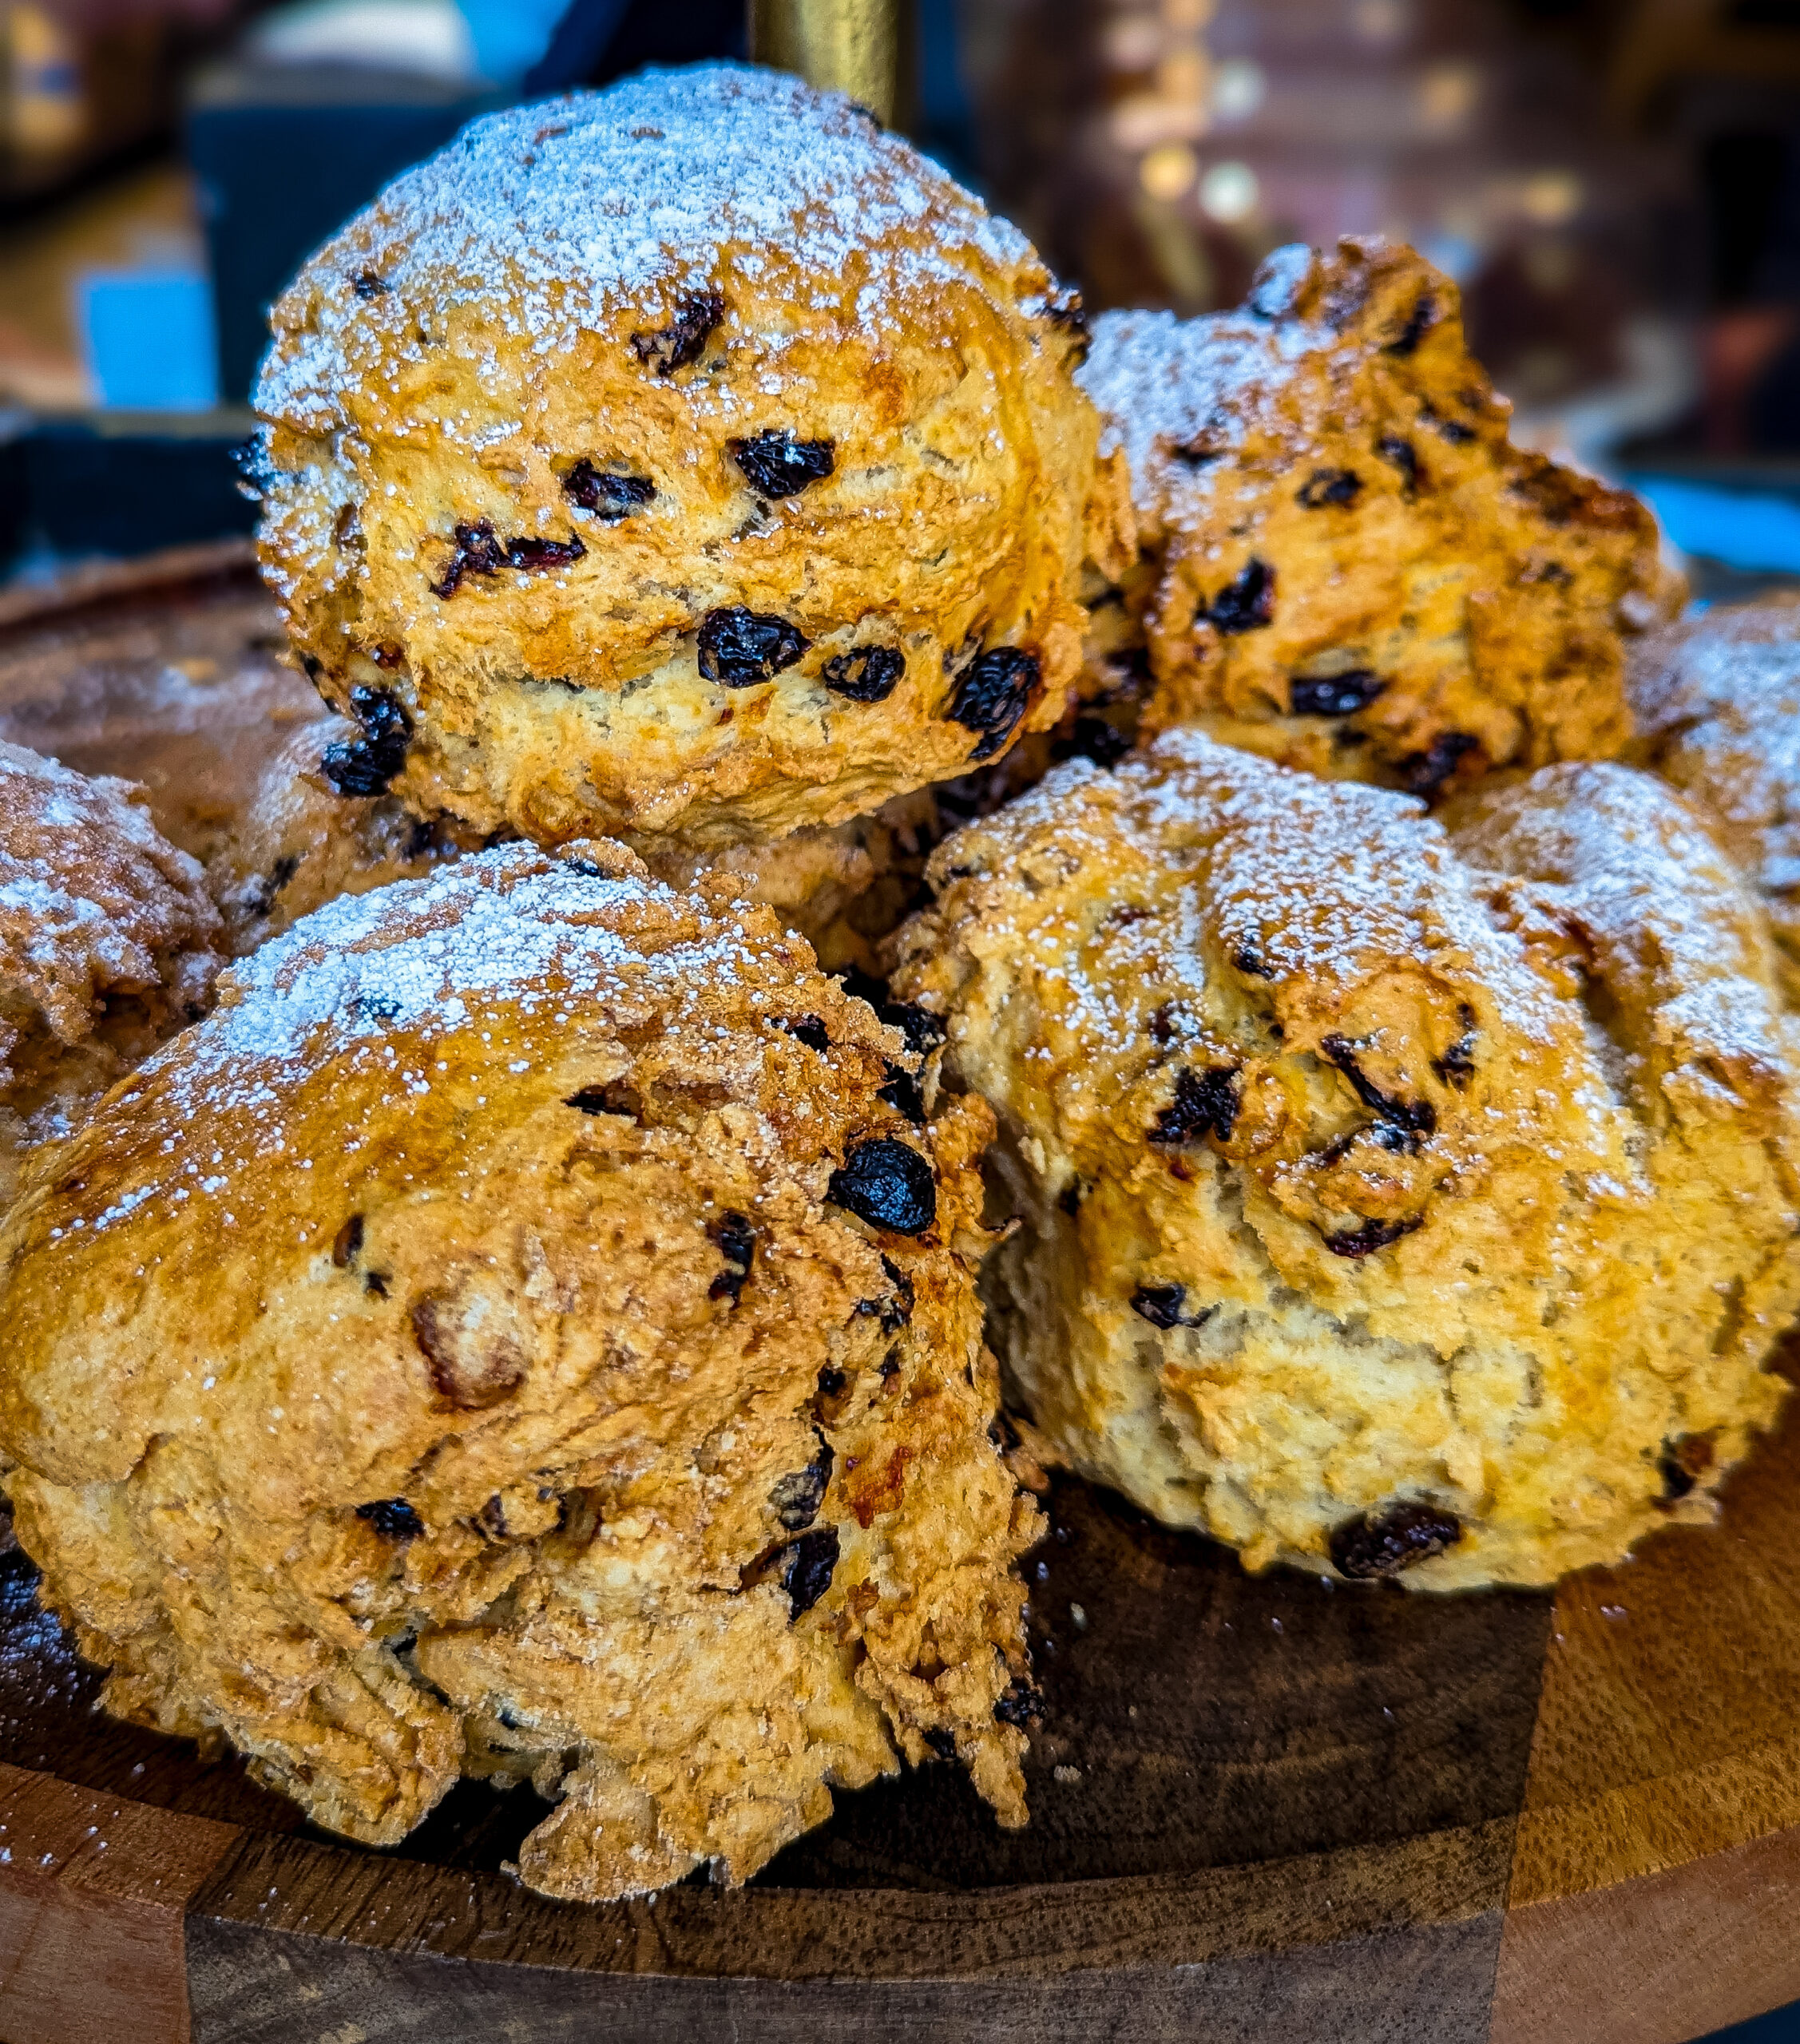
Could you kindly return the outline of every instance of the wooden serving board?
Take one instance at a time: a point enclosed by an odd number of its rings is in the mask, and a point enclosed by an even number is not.
[[[1116,1499],[1070,1480],[1049,1499],[1055,1531],[1031,1561],[1033,1642],[1048,1711],[1026,1764],[1033,1822],[1021,1834],[997,1831],[957,1769],[942,1765],[854,1795],[741,1891],[688,1883],[655,1899],[592,1908],[537,1898],[502,1871],[541,1804],[465,1783],[402,1848],[379,1854],[326,1837],[227,1758],[107,1721],[93,1707],[98,1681],[36,1605],[30,1561],[0,1552],[0,2038],[6,2044],[539,2044],[729,2038],[744,2044],[916,2039],[1195,2041],[1199,2044],[1675,2044],[1800,1995],[1800,1400],[1729,1485],[1719,1529],[1665,1532],[1629,1564],[1538,1593],[1437,1599],[1282,1572],[1251,1579],[1227,1551],[1153,1527]],[[286,723],[312,713],[305,688],[274,663],[274,620],[238,553],[167,562],[75,601],[0,615],[0,735],[149,781],[166,829],[202,850]]]

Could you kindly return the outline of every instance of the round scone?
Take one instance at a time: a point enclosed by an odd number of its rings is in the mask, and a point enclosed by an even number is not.
[[[397,751],[395,788],[412,807],[553,843],[596,829],[716,847],[839,821],[1004,751],[1020,731],[1053,722],[1079,670],[1084,612],[1071,592],[1087,552],[1112,559],[1129,520],[1121,462],[1096,469],[1099,417],[1072,381],[1085,339],[1078,297],[1062,291],[1023,238],[850,101],[771,72],[724,66],[660,73],[480,119],[442,154],[405,175],[313,259],[274,309],[275,342],[261,373],[262,561],[300,656],[327,699]]]
[[[170,1033],[201,1012],[220,962],[213,950],[220,926],[196,862],[168,842],[154,826],[144,790],[121,779],[86,777],[22,747],[0,742],[0,1206],[11,1196],[22,1157],[37,1144],[67,1132],[73,1117]]]
[[[1637,730],[1628,755],[1675,786],[1699,810],[1756,893],[1774,937],[1778,972],[1788,1005],[1800,1008],[1800,599],[1790,596],[1710,609],[1644,637],[1632,650],[1626,683]]]
[[[335,898],[428,873],[434,866],[469,848],[454,826],[419,819],[372,782],[366,759],[366,734],[343,719],[327,715],[303,723],[277,748],[207,866],[207,880],[224,919],[227,948],[234,957],[245,955]]]
[[[946,841],[930,867],[940,899],[905,930],[896,992],[945,1018],[948,1069],[999,1111],[998,1167],[1026,1225],[992,1262],[997,1343],[1028,1411],[1055,1452],[1162,1518],[1232,1543],[1253,1568],[1279,1560],[1435,1587],[1540,1582],[1623,1552],[1664,1519],[1707,1516],[1710,1488],[1775,1410],[1784,1385],[1762,1365],[1800,1297],[1792,1050],[1756,915],[1711,839],[1675,795],[1614,765],[1550,766],[1480,797],[1449,834],[1409,797],[1289,771],[1190,731],[1172,731],[1111,773],[1071,762],[1009,810]]]
[[[220,1008],[115,1092],[22,1194],[0,1238],[0,1441],[22,1466],[9,1480],[19,1535],[121,1715],[180,1733],[224,1733],[320,1823],[376,1844],[397,1841],[464,1771],[532,1778],[558,1803],[520,1850],[524,1879],[549,1893],[593,1899],[656,1889],[703,1863],[739,1881],[831,1809],[829,1785],[854,1785],[934,1754],[960,1758],[1005,1823],[1023,1821],[1021,1723],[1033,1708],[1014,1560],[1036,1525],[989,1436],[997,1392],[974,1289],[985,1109],[972,1102],[915,1126],[910,1053],[763,910],[674,893],[621,847],[589,842],[561,859],[513,846],[320,909],[223,978]]]
[[[1096,321],[1092,355],[1080,378],[1108,418],[1106,446],[1127,453],[1143,556],[1108,600],[1096,601],[1085,692],[1128,682],[1146,664],[1145,730],[1184,723],[1320,775],[1379,782],[1425,795],[1493,767],[1615,755],[1630,730],[1621,687],[1622,638],[1671,614],[1682,589],[1660,561],[1655,523],[1639,500],[1508,442],[1509,410],[1465,347],[1456,285],[1406,247],[1348,238],[1330,255],[1290,246],[1267,258],[1241,309],[1183,323],[1168,312],[1109,312]]]

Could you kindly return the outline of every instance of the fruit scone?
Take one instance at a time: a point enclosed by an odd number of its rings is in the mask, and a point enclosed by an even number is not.
[[[523,1879],[548,1893],[594,1899],[656,1889],[703,1864],[738,1882],[831,1809],[831,1792],[936,1756],[961,1761],[1004,1823],[1023,1822],[1022,1725],[1033,1710],[1015,1562],[1037,1526],[992,1438],[998,1388],[975,1293],[985,1107],[969,1100],[924,1119],[914,1056],[764,910],[662,887],[624,847],[589,840],[563,852],[500,847],[320,909],[224,976],[219,1007],[121,1086],[26,1185],[0,1238],[0,1425],[18,1534],[120,1715],[177,1733],[224,1734],[319,1823],[378,1845],[402,1838],[463,1772],[532,1781],[557,1802],[520,1851]]]
[[[597,830],[712,850],[839,822],[986,759],[1057,719],[1080,668],[1085,614],[1074,592],[1088,556],[1122,572],[1131,518],[1120,458],[1096,462],[1100,417],[1072,379],[1086,342],[1078,297],[1062,291],[1022,236],[849,101],[765,70],[716,66],[640,75],[610,89],[490,115],[394,184],[315,256],[273,310],[274,342],[259,379],[261,561],[300,658],[331,706],[362,723],[395,791],[414,810],[553,843]]]
[[[1560,765],[1503,779],[1435,822],[1409,797],[1294,772],[1179,730],[1109,772],[1071,762],[1007,810],[946,841],[930,867],[938,901],[904,929],[896,992],[943,1019],[945,1070],[998,1111],[997,1171],[1024,1226],[990,1263],[994,1340],[1026,1411],[1055,1452],[1168,1522],[1206,1530],[1259,1567],[1278,1561],[1438,1588],[1550,1581],[1570,1567],[1616,1559],[1648,1529],[1711,1512],[1710,1490],[1775,1411],[1785,1385],[1763,1366],[1800,1298],[1794,1044],[1756,912],[1709,836],[1679,799],[1650,778],[1612,764]]]
[[[1107,447],[1128,455],[1143,557],[1107,600],[1096,601],[1087,694],[1142,693],[1144,730],[1186,723],[1314,774],[1398,786],[1426,797],[1493,767],[1616,755],[1631,729],[1621,687],[1622,640],[1674,612],[1683,585],[1661,563],[1655,521],[1639,501],[1508,441],[1509,408],[1465,347],[1456,286],[1409,248],[1378,240],[1345,239],[1330,255],[1290,246],[1268,257],[1242,308],[1186,322],[1164,311],[1110,312],[1098,318],[1082,382],[1108,418]]]
[[[1637,729],[1628,756],[1675,786],[1704,817],[1756,894],[1775,937],[1777,966],[1788,1005],[1800,1008],[1800,598],[1774,599],[1711,608],[1646,636],[1633,647],[1627,671],[1628,691]]]
[[[168,842],[152,822],[145,790],[119,778],[85,777],[21,747],[0,743],[0,1210],[10,1200],[22,1159],[38,1145],[65,1134],[83,1109],[165,1039],[204,1010],[219,965],[220,921],[196,861]]]

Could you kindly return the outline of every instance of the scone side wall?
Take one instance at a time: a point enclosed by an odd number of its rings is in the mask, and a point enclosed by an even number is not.
[[[624,848],[585,843],[562,862],[513,847],[321,909],[228,975],[220,1008],[145,1066],[32,1176],[0,1236],[0,1305],[11,1350],[0,1416],[19,1535],[86,1656],[109,1667],[108,1708],[177,1733],[224,1733],[319,1822],[375,1844],[400,1840],[463,1772],[533,1781],[556,1805],[521,1850],[524,1878],[549,1893],[594,1899],[656,1889],[703,1863],[739,1881],[831,1810],[831,1788],[954,1756],[1006,1823],[1023,1821],[1022,1726],[1033,1708],[1015,1562],[1038,1527],[991,1438],[998,1390],[974,1293],[987,1111],[959,1100],[918,1125],[889,1099],[918,1060],[767,913],[656,886]]]
[[[847,101],[773,75],[718,68],[643,77],[604,93],[491,117],[396,185],[315,257],[279,304],[257,402],[265,422],[260,557],[301,659],[335,708],[396,703],[408,728],[393,785],[412,807],[553,843],[599,828],[643,843],[664,834],[712,847],[835,822],[988,757],[1058,717],[1079,671],[1084,614],[1074,595],[1084,554],[1116,557],[1130,519],[1119,464],[1095,465],[1100,418],[1072,379],[1084,345],[1079,312],[1020,236]]]
[[[1223,740],[1323,776],[1373,781],[1429,797],[1497,766],[1614,756],[1631,731],[1621,684],[1622,644],[1679,607],[1682,583],[1661,561],[1655,520],[1637,499],[1508,442],[1509,410],[1465,345],[1457,286],[1408,248],[1350,237],[1329,254],[1286,248],[1269,258],[1238,311],[1182,323],[1167,312],[1108,312],[1096,322],[1092,358],[1080,378],[1108,416],[1106,446],[1127,454],[1145,557],[1096,620],[1084,693],[1147,687],[1144,729],[1195,723]]]
[[[1238,1547],[1253,1568],[1281,1561],[1435,1588],[1541,1582],[1608,1559],[1662,1523],[1710,1516],[1711,1487],[1777,1410],[1785,1385],[1762,1367],[1799,1301],[1793,1024],[1778,1009],[1766,937],[1738,880],[1691,813],[1654,781],[1613,765],[1555,766],[1472,796],[1440,826],[1406,797],[1291,773],[1189,732],[1170,732],[1111,773],[1072,762],[1006,812],[946,840],[929,869],[938,898],[902,932],[896,991],[946,1018],[946,1072],[998,1112],[997,1182],[1025,1226],[988,1266],[994,1340],[1026,1411],[1063,1457],[1168,1523],[1195,1526]]]
[[[1776,941],[1778,975],[1790,1008],[1800,1004],[1800,600],[1778,594],[1744,605],[1719,605],[1645,636],[1631,648],[1626,685],[1636,729],[1627,756],[1671,783],[1707,818],[1725,850],[1754,889]]]
[[[37,1145],[65,1133],[89,1103],[161,1041],[204,1010],[220,963],[220,919],[207,893],[200,867],[157,830],[144,789],[115,778],[85,776],[20,747],[0,743],[0,1206],[10,1200],[22,1159]]]

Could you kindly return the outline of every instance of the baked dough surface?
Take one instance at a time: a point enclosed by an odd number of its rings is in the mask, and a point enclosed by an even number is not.
[[[961,1101],[918,1126],[886,1095],[917,1060],[763,910],[660,887],[624,848],[591,841],[557,858],[513,846],[322,909],[224,976],[219,1009],[142,1068],[26,1185],[0,1238],[0,1313],[10,1348],[0,1409],[18,1534],[121,1715],[178,1733],[227,1736],[319,1822],[376,1845],[399,1840],[464,1771],[532,1778],[558,1801],[521,1850],[523,1878],[549,1893],[596,1899],[657,1888],[704,1862],[736,1882],[831,1809],[830,1788],[954,1754],[1006,1824],[1024,1821],[1021,1724],[1032,1707],[1015,1561],[1037,1523],[989,1438],[998,1387],[975,1295],[985,1108]]]
[[[1456,285],[1409,248],[1378,240],[1344,239],[1330,255],[1290,246],[1268,258],[1239,311],[1183,322],[1166,311],[1102,314],[1080,380],[1108,418],[1104,447],[1127,455],[1144,557],[1095,612],[1088,691],[1117,688],[1147,666],[1144,729],[1184,723],[1320,775],[1373,781],[1428,796],[1493,767],[1615,755],[1631,729],[1621,686],[1622,638],[1674,613],[1683,588],[1660,562],[1655,524],[1639,501],[1508,442],[1509,410],[1465,346]]]
[[[153,823],[145,790],[121,778],[85,776],[19,746],[0,743],[0,1210],[11,1195],[22,1155],[67,1130],[85,1107],[169,1033],[204,1009],[218,965],[219,921],[196,861],[168,842]]]
[[[1781,983],[1789,1007],[1800,1007],[1800,600],[1774,598],[1743,605],[1713,608],[1645,637],[1631,649],[1627,687],[1637,727],[1630,757],[1675,786],[1710,822],[1716,837],[1751,885],[1772,928]]]
[[[1121,462],[1095,465],[1099,417],[1072,379],[1085,341],[1080,312],[1021,236],[850,102],[767,71],[720,66],[667,73],[487,117],[396,184],[315,257],[274,309],[275,340],[256,394],[264,429],[261,560],[301,658],[334,707],[363,719],[401,796],[416,810],[553,843],[597,830],[715,847],[835,823],[1004,751],[1021,731],[1053,723],[1079,671],[1084,614],[1072,593],[1086,553],[1120,565],[1129,519]]]
[[[1707,1516],[1711,1488],[1776,1410],[1784,1385],[1762,1367],[1799,1297],[1792,1029],[1776,997],[1766,939],[1740,884],[1691,812],[1654,780],[1614,765],[1560,765],[1489,786],[1436,823],[1407,797],[1293,773],[1190,731],[1171,731],[1111,773],[1071,762],[1009,809],[946,840],[928,869],[939,900],[904,930],[896,992],[947,1018],[946,1069],[997,1111],[1003,1187],[1026,1225],[989,1265],[996,1343],[1027,1411],[1063,1458],[1168,1522],[1203,1528],[1259,1567],[1279,1559],[1441,1588],[1548,1582],[1571,1567],[1612,1559],[1666,1519]]]

